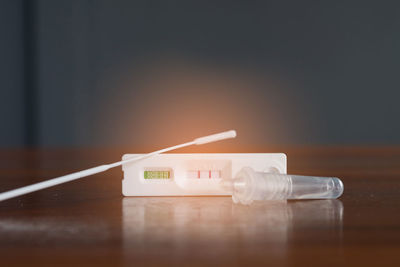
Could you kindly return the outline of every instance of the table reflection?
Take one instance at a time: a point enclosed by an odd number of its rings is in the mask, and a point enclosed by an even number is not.
[[[270,244],[270,249],[267,253],[284,256],[289,242],[301,235],[303,229],[321,229],[325,233],[333,233],[337,239],[341,239],[343,212],[343,206],[340,200],[284,201],[256,202],[249,206],[233,204],[229,197],[184,197],[160,198],[123,198],[123,243],[126,254],[132,253],[133,248],[138,252],[153,255],[167,251],[178,256],[188,252],[185,248],[194,247],[202,250],[202,256],[212,255],[220,257],[226,252],[231,253],[247,247],[255,247],[259,244],[265,246]],[[212,251],[206,250],[208,246],[213,247]]]

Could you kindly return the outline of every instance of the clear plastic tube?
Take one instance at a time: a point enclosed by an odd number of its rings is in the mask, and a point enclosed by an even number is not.
[[[235,203],[249,204],[256,200],[275,200],[298,199],[334,199],[339,197],[342,195],[344,188],[342,181],[340,179],[333,177],[317,177],[309,176],[289,175],[274,173],[256,172],[251,168],[245,166],[232,180],[223,180],[223,187],[232,192],[232,198]]]

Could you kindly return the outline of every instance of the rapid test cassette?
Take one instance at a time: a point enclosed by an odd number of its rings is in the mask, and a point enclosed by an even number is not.
[[[282,153],[199,153],[197,154],[161,154],[148,158],[133,162],[129,162],[122,165],[124,176],[122,183],[122,191],[124,196],[189,196],[212,195],[232,195],[229,191],[224,190],[221,186],[222,180],[229,180],[244,167],[249,167],[259,172],[277,173],[286,174],[287,168],[286,159],[286,155]],[[126,154],[122,157],[123,161],[141,156],[143,154]]]

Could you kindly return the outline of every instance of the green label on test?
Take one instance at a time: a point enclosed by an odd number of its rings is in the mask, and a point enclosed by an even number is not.
[[[169,179],[170,177],[170,171],[144,171],[144,179]]]

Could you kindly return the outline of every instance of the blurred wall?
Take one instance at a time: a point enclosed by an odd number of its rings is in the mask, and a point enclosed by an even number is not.
[[[399,106],[400,34],[400,4],[396,1],[203,1],[105,1],[66,1],[31,0],[29,11],[34,23],[27,24],[22,11],[27,1],[2,1],[0,11],[2,20],[0,52],[5,58],[0,63],[2,113],[0,118],[3,126],[0,141],[1,146],[31,144],[42,146],[96,146],[172,144],[195,136],[232,128],[238,129],[241,143],[254,145],[261,144],[400,144]],[[24,51],[24,35],[34,34]],[[26,62],[23,51],[35,54]],[[33,82],[28,84],[21,82],[22,78]],[[24,70],[24,63],[34,67]]]
[[[22,1],[5,0],[0,2],[0,93],[0,121],[1,125],[0,138],[0,146],[19,146],[24,145],[25,141],[24,98],[24,57],[23,34],[23,6]]]

